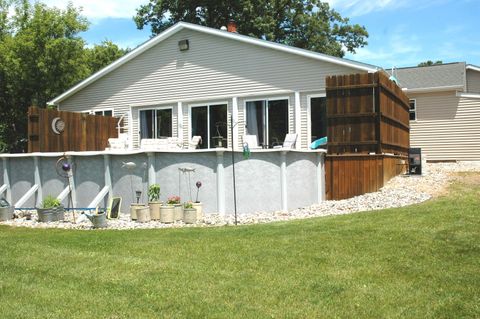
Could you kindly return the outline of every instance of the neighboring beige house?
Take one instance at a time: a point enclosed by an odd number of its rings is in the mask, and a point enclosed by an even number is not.
[[[411,127],[410,136],[410,147],[420,147],[424,155],[431,161],[470,160],[480,160],[480,67],[469,65],[462,62],[444,64],[425,67],[411,67],[394,69],[393,73],[401,86],[410,98],[411,107],[410,120]]]
[[[230,144],[230,118],[233,117],[234,145],[240,149],[243,134],[256,135],[259,143],[270,147],[283,141],[287,133],[297,133],[296,148],[307,149],[312,140],[325,136],[325,76],[332,75],[371,72],[376,72],[378,68],[371,65],[334,57],[241,35],[231,32],[185,23],[178,23],[51,101],[59,110],[94,113],[124,117],[133,149],[139,147],[141,138],[177,137],[186,144],[195,134],[203,137],[203,148],[213,148],[216,136],[221,135]]]

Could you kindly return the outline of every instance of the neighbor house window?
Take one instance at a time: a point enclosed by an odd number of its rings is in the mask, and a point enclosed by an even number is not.
[[[266,147],[271,147],[282,144],[288,131],[288,99],[278,99],[274,100],[268,100],[246,101],[246,130],[248,135],[253,135],[257,136],[258,145]]]
[[[410,120],[416,120],[416,101],[415,99],[411,99],[409,100],[410,110]]]
[[[227,116],[227,104],[209,104],[205,105],[191,106],[191,137],[196,136],[201,136],[202,142],[199,148],[204,148],[227,147],[227,125],[228,121]]]
[[[161,138],[172,137],[172,108],[164,108],[160,109],[148,109],[139,111],[140,125],[140,138]]]
[[[90,114],[94,115],[107,116],[113,116],[113,110],[109,109],[105,110],[98,110],[90,111]]]

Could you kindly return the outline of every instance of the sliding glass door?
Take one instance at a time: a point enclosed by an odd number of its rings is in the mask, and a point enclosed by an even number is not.
[[[288,99],[282,99],[278,100],[270,100],[248,101],[246,104],[246,117],[247,121],[246,125],[247,135],[257,135],[258,146],[271,147],[282,144],[286,135],[288,132]]]
[[[156,109],[141,110],[139,111],[140,123],[140,138],[163,138],[172,136],[172,108]]]
[[[311,142],[312,142],[323,137],[327,136],[327,127],[326,104],[326,97],[314,97],[310,99],[310,115],[311,121],[310,125],[311,131],[310,130]]]
[[[196,106],[192,106],[191,111],[191,137],[196,136],[202,136],[202,143],[199,148],[204,148],[227,147],[227,125],[228,121],[227,116],[227,104],[211,104],[213,105]]]

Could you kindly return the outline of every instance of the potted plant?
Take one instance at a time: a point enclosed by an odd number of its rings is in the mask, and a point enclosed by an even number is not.
[[[183,217],[185,224],[195,224],[197,221],[197,210],[193,207],[193,203],[191,202],[186,202],[185,204],[184,202],[183,213]]]
[[[174,219],[175,221],[182,220],[183,218],[183,207],[180,201],[180,196],[173,195],[175,196],[170,196],[167,201],[168,204],[174,206]]]
[[[51,222],[55,221],[64,220],[64,208],[61,204],[60,200],[50,195],[46,196],[41,204],[41,208],[37,208],[38,222]]]
[[[163,203],[159,200],[160,196],[160,186],[157,184],[153,184],[149,186],[148,190],[148,194],[150,211],[150,215],[152,220],[159,220],[160,218],[160,208],[162,204]]]
[[[160,222],[165,223],[173,223],[175,219],[175,210],[174,203],[176,203],[176,198],[170,197],[169,197],[166,202],[164,206],[163,204],[160,209]]]
[[[203,215],[202,204],[199,200],[199,196],[198,198],[200,188],[202,185],[201,181],[197,181],[196,183],[197,191],[196,195],[196,199],[194,203],[192,203],[193,207],[196,209],[197,213],[197,219],[198,221],[202,221],[203,219]]]

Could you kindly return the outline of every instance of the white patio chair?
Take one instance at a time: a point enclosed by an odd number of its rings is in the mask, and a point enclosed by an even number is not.
[[[247,144],[249,149],[261,149],[262,147],[258,145],[258,140],[256,135],[243,135],[242,140],[243,144]]]
[[[197,149],[201,143],[202,141],[202,140],[201,136],[193,136],[191,140],[189,141],[188,145],[188,149]]]
[[[283,144],[283,145],[274,146],[274,148],[279,149],[277,148],[293,149],[295,146],[297,138],[297,134],[295,133],[289,133],[291,134],[286,134]]]
[[[128,149],[128,134],[126,133],[120,133],[118,138],[109,138],[108,141],[108,147],[105,149],[108,150],[124,150]]]

